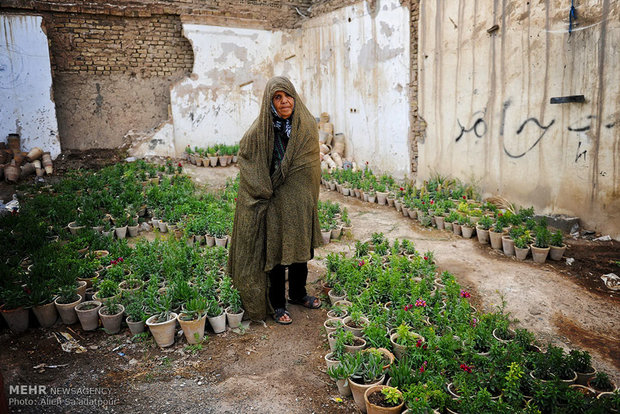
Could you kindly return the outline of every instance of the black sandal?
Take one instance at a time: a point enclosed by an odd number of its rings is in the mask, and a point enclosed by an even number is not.
[[[278,308],[274,310],[274,315],[273,317],[276,322],[280,324],[287,325],[292,323],[292,320],[286,321],[282,321],[281,318],[286,315],[290,318],[290,313],[284,308]]]
[[[321,301],[317,298],[313,296],[307,295],[301,299],[295,300],[289,299],[289,303],[290,303],[303,306],[310,309],[317,309],[321,307]],[[318,304],[314,305],[317,300]]]

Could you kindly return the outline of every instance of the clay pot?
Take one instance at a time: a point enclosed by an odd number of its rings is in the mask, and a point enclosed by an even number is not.
[[[130,317],[126,317],[126,322],[129,328],[132,335],[136,335],[144,332],[145,326],[144,322],[142,321],[135,322],[130,319]]]
[[[327,333],[335,332],[338,328],[343,326],[342,323],[342,319],[334,318],[329,318],[331,319],[327,319],[324,323],[324,327]]]
[[[217,334],[225,332],[226,328],[226,316],[225,312],[222,312],[221,315],[214,317],[208,317],[209,322],[215,334],[216,333]]]
[[[351,316],[348,316],[343,319],[344,329],[352,332],[354,336],[361,338],[363,335],[363,327],[352,327],[347,324],[351,322],[352,322]],[[369,324],[369,320],[367,318],[363,317],[361,318],[362,324],[363,326],[367,326]]]
[[[42,305],[38,305],[33,307],[33,311],[41,327],[46,328],[50,327],[54,325],[57,319],[58,315],[54,302],[52,302]]]
[[[399,405],[392,407],[384,407],[373,404],[369,401],[369,396],[374,393],[378,392],[380,395],[382,389],[388,387],[385,385],[378,385],[367,388],[364,394],[364,400],[366,405],[366,409],[368,414],[398,414],[402,411],[404,404],[404,400],[401,392],[397,390],[398,393],[401,397],[401,402]]]
[[[76,323],[78,319],[77,315],[75,311],[75,307],[82,301],[82,297],[76,294],[78,297],[78,299],[72,302],[67,304],[59,303],[57,298],[55,302],[54,301],[57,310],[64,324],[69,325]]]
[[[390,341],[392,345],[392,348],[397,359],[401,359],[406,353],[407,351],[407,347],[401,345],[396,342],[396,338],[398,337],[398,333],[393,333],[390,337]],[[425,338],[420,335],[416,333],[413,333],[414,336],[416,336],[424,342],[425,342]]]
[[[348,382],[352,392],[354,400],[359,409],[364,413],[366,413],[366,405],[364,397],[366,390],[372,387],[383,384],[385,378],[385,374],[374,383],[368,384],[359,384],[353,381],[349,378]]]
[[[8,182],[12,182],[14,183],[18,181],[21,171],[19,167],[15,165],[14,160],[12,163],[4,167],[4,176],[6,181]]]
[[[16,134],[12,133],[14,134],[9,134],[7,140],[8,144],[8,148],[13,151],[15,150],[20,151],[21,151],[21,145],[20,138],[19,134]]]
[[[4,318],[8,325],[11,331],[15,333],[20,333],[25,331],[28,329],[29,321],[29,309],[21,307],[14,309],[5,309],[4,306],[0,307],[0,312]]]
[[[552,260],[557,261],[561,260],[567,247],[564,243],[561,247],[555,246],[550,246],[549,258]]]
[[[473,236],[475,228],[471,226],[466,226],[462,225],[461,228],[462,237],[466,239],[470,239]]]
[[[550,249],[549,247],[545,248],[539,248],[533,245],[530,245],[533,261],[540,264],[545,263],[547,257],[549,253]]]
[[[321,231],[322,240],[324,245],[325,245],[329,244],[331,237],[331,230],[327,230],[329,231]]]
[[[488,244],[489,242],[489,230],[486,230],[478,226],[477,225],[476,230],[476,231],[479,243],[484,244]]]
[[[53,173],[53,164],[50,153],[49,152],[45,152],[42,156],[42,164],[47,174],[50,175]]]
[[[199,343],[203,340],[205,327],[206,322],[207,318],[206,314],[199,318],[194,320],[183,320],[181,317],[182,313],[177,316],[177,319],[182,329],[186,339],[189,344],[194,344]]]
[[[42,157],[43,153],[43,150],[40,148],[36,147],[32,149],[31,149],[29,153],[27,155],[27,159],[32,162],[32,161],[37,160]]]
[[[522,261],[526,259],[528,255],[530,249],[529,246],[526,248],[520,248],[515,246],[514,248],[515,252],[516,259]]]
[[[33,163],[25,163],[21,168],[20,178],[24,179],[33,174],[35,174],[36,170],[36,169]]]
[[[170,346],[174,344],[174,340],[177,320],[177,313],[171,312],[167,321],[159,322],[157,320],[158,315],[151,316],[146,322],[146,324],[149,328],[157,344],[162,348]]]
[[[240,326],[244,313],[243,308],[240,313],[233,313],[230,308],[231,307],[226,307],[225,312],[226,316],[228,325],[233,329],[237,328]]]
[[[99,325],[99,317],[98,312],[102,306],[101,302],[97,301],[87,301],[79,304],[75,307],[75,311],[77,315],[83,330],[88,331],[96,330]]]
[[[506,256],[511,256],[515,255],[514,241],[510,236],[506,235],[502,236],[502,247],[503,251]]]
[[[491,245],[492,248],[498,250],[502,249],[502,237],[505,233],[499,233],[491,230],[490,229],[489,234]]]

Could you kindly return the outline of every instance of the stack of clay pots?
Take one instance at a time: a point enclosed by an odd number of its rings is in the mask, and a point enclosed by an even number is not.
[[[343,168],[344,162],[343,160],[345,147],[345,136],[341,133],[334,134],[333,124],[329,123],[329,115],[326,113],[322,113],[320,118],[319,127],[319,134],[320,148],[322,164],[322,168],[329,168],[330,170],[336,168]]]
[[[20,179],[24,179],[35,173],[39,178],[45,174],[53,174],[53,165],[50,153],[44,153],[43,150],[37,147],[33,148],[27,153],[21,151],[21,144],[19,134],[9,134],[7,139],[8,143],[8,149],[6,143],[0,143],[0,179],[3,178],[8,182],[15,183]]]

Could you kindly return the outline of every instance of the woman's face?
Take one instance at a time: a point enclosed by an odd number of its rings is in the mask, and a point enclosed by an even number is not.
[[[279,116],[284,119],[288,119],[292,115],[294,108],[294,98],[289,95],[283,91],[277,91],[274,95],[272,99],[273,104]]]

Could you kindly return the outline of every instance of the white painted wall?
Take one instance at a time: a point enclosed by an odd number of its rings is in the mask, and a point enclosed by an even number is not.
[[[56,158],[60,152],[60,144],[56,114],[52,94],[52,83],[50,62],[47,38],[41,27],[42,20],[41,16],[9,15],[0,15],[0,140],[6,142],[8,133],[20,133],[22,151],[28,151],[34,147],[39,147],[51,154],[52,158]]]
[[[336,132],[344,133],[346,140],[346,154],[360,163],[369,162],[372,168],[402,176],[409,172],[410,165],[408,140],[409,130],[409,10],[401,5],[399,0],[377,1],[376,13],[370,13],[367,2],[344,8],[308,21],[298,30],[282,32],[255,29],[222,27],[184,23],[184,34],[192,44],[195,55],[193,73],[171,89],[171,101],[176,153],[180,155],[186,145],[203,147],[216,143],[237,143],[256,117],[266,82],[274,75],[284,75],[290,78],[310,111],[317,117],[323,112],[330,113]]]
[[[499,194],[518,204],[535,207],[539,212],[578,215],[586,226],[620,239],[620,88],[620,2],[609,0],[586,0],[576,3],[578,19],[572,36],[568,34],[568,2],[559,0],[546,0],[538,3],[509,0],[502,2],[475,2],[463,0],[445,2],[422,0],[420,7],[419,42],[420,116],[428,123],[425,140],[419,146],[419,178],[425,179],[435,173],[456,177],[478,185],[485,195]],[[585,94],[586,103],[550,104],[550,97]],[[486,32],[494,23],[500,26],[493,35]]]
[[[363,164],[368,161],[371,168],[401,176],[410,172],[410,152],[408,143],[410,120],[408,89],[410,74],[410,58],[409,9],[401,5],[399,0],[377,1],[376,12],[371,11],[366,1],[311,19],[302,25],[303,36],[301,69],[302,77],[302,88],[308,97],[306,104],[313,113],[329,112],[336,131],[344,133],[346,140],[346,155]]]

